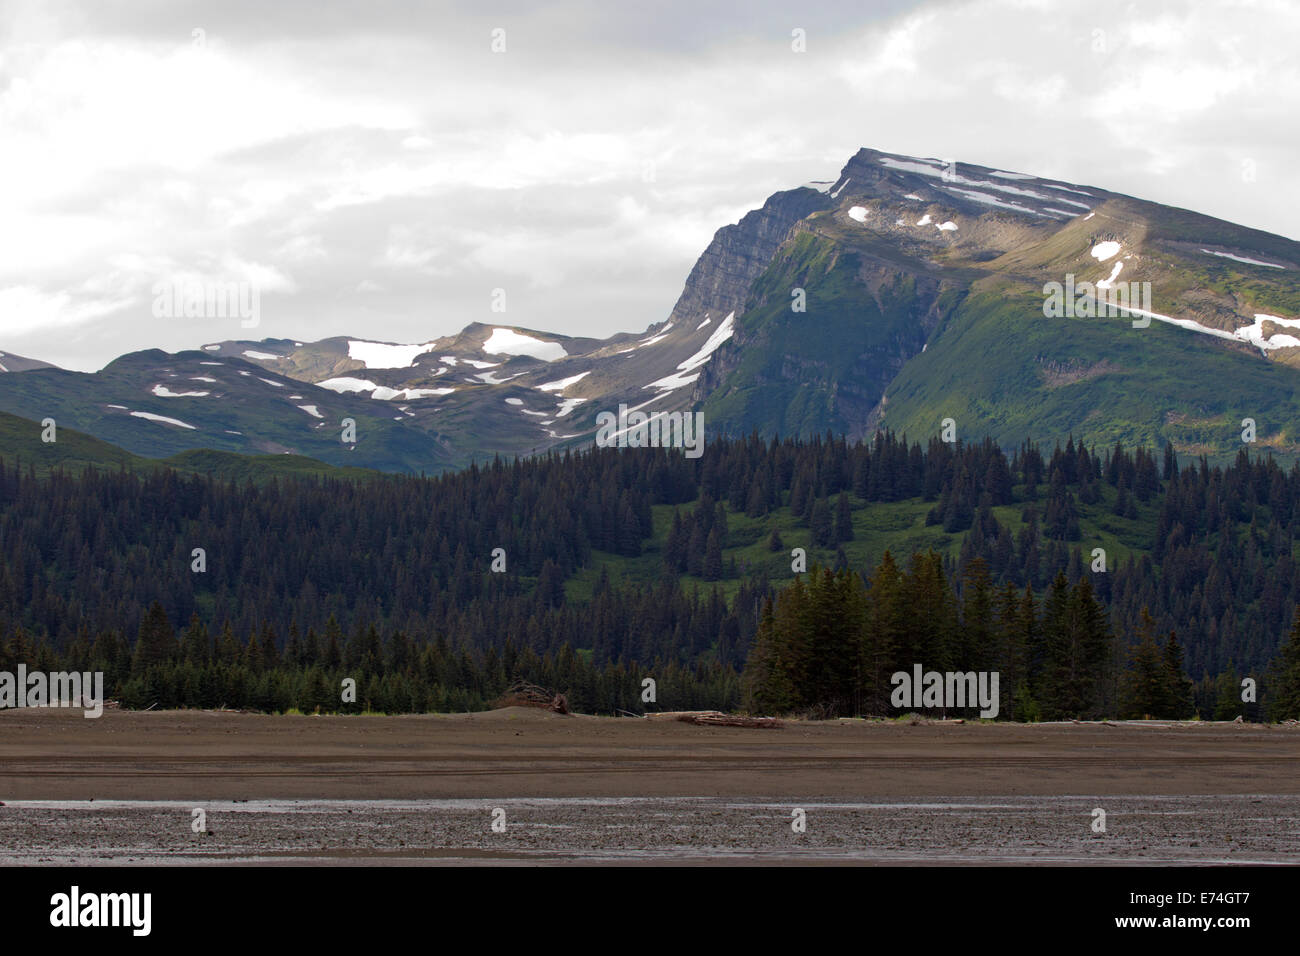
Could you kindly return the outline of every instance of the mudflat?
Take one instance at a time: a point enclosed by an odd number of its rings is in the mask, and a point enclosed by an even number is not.
[[[293,864],[784,863],[1038,864],[1300,863],[1300,727],[1235,724],[980,724],[841,721],[787,723],[780,729],[702,727],[673,721],[555,715],[527,708],[476,714],[381,717],[271,716],[222,712],[108,712],[93,721],[72,710],[0,712],[0,864],[64,863]]]
[[[953,796],[1092,795],[1300,794],[1300,726],[1205,723],[1024,724],[868,722],[864,721],[788,722],[780,729],[702,727],[674,721],[556,715],[522,707],[475,714],[394,716],[281,716],[198,711],[150,712],[107,711],[97,720],[73,710],[13,710],[0,712],[0,799],[405,799],[611,796],[818,796],[845,798]]]

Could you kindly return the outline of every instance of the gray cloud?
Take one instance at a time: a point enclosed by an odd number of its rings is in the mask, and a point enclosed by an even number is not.
[[[226,337],[314,338],[345,333],[395,341],[426,341],[479,319],[595,336],[637,330],[666,316],[691,265],[714,231],[779,189],[833,176],[859,146],[962,160],[1072,180],[1191,208],[1296,238],[1300,191],[1290,175],[1300,80],[1288,47],[1300,17],[1284,3],[1260,3],[1247,15],[1225,2],[1167,4],[1150,14],[1111,0],[1065,9],[1026,0],[930,4],[657,4],[633,10],[592,2],[528,5],[377,3],[349,5],[190,2],[5,4],[0,11],[0,303],[0,348],[90,369],[129,349],[179,349]],[[252,281],[262,292],[262,322],[250,331],[233,319],[157,318],[151,289],[158,282]],[[507,315],[488,311],[493,288],[508,292]],[[506,28],[506,53],[491,53],[489,30]],[[807,31],[807,53],[790,50],[795,27]]]

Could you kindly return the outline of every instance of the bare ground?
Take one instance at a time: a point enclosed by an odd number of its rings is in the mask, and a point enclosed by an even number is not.
[[[781,730],[706,727],[622,718],[563,717],[524,708],[482,714],[393,717],[287,717],[201,712],[108,712],[94,721],[75,711],[6,711],[0,720],[0,863],[240,862],[531,863],[553,860],[616,862],[1153,863],[1300,862],[1300,728],[1223,724],[920,724],[848,721],[788,724]],[[193,809],[205,810],[207,833],[192,833]],[[1095,808],[1106,811],[1106,832],[1093,830]],[[792,830],[796,808],[804,811],[804,832]],[[504,832],[490,827],[497,808]]]

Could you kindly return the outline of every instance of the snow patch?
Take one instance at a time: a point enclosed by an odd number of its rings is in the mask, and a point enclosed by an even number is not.
[[[319,419],[323,418],[323,415],[319,412],[318,408],[314,403],[309,405],[298,405],[297,407],[312,416]]]
[[[191,380],[195,380],[211,384],[215,384],[218,380],[208,376],[191,376]]]
[[[146,412],[138,411],[131,411],[129,415],[136,417],[160,423],[168,424],[192,430],[196,430],[194,426],[177,419]]]
[[[566,417],[574,408],[588,400],[583,398],[571,398],[563,400],[557,404],[558,411],[556,417]]]
[[[280,357],[278,355],[252,350],[245,350],[242,354],[246,357],[256,360],[274,360]]]
[[[402,345],[358,340],[348,340],[348,358],[360,361],[368,368],[403,368],[410,367],[418,356],[433,349],[434,343]]]
[[[504,403],[516,406],[523,406],[523,400],[516,398],[506,398]]]
[[[941,231],[956,231],[958,228],[957,224],[949,220],[937,225],[937,228]]]
[[[923,226],[932,224],[932,217],[927,213],[919,220],[916,223],[917,226]]]
[[[524,373],[522,372],[502,378],[498,378],[496,372],[479,372],[475,377],[487,384],[497,385],[506,383],[514,378],[518,377]]]
[[[1276,264],[1239,256],[1224,252],[1214,251],[1202,248],[1202,252],[1208,254],[1229,259],[1241,263],[1262,266],[1279,269],[1286,269],[1284,265]]]
[[[978,191],[953,187],[943,187],[950,191],[966,197],[973,201],[1032,215],[1044,217],[1044,214],[1015,203],[1004,200],[992,195]]]
[[[677,366],[678,372],[648,384],[643,388],[653,388],[661,390],[673,390],[696,381],[700,375],[699,371],[692,375],[684,374],[692,372],[709,361],[712,355],[722,344],[734,335],[733,325],[735,312],[733,310],[722,322],[700,349],[693,355]]]
[[[588,370],[573,376],[563,379],[546,383],[536,386],[539,390],[548,391],[562,392],[570,386],[590,374],[590,370]]]
[[[205,397],[210,395],[209,391],[174,392],[163,385],[159,384],[153,387],[152,392],[155,396],[172,398],[177,397]]]
[[[568,354],[559,343],[545,341],[505,328],[494,328],[492,334],[483,344],[482,351],[489,354],[501,354],[524,355],[550,362],[562,358]]]
[[[387,401],[396,399],[407,400],[416,400],[429,397],[441,396],[453,393],[457,389],[450,387],[429,389],[423,388],[392,389],[381,385],[371,395],[372,399]]]
[[[1043,185],[1049,188],[1081,195],[1090,198],[1097,198],[1088,192],[1061,185],[1045,183]]]
[[[998,202],[995,197],[979,190],[989,189],[1014,196],[1043,200],[1051,198],[1043,193],[988,179],[971,178],[960,174],[941,163],[937,166],[930,165],[930,161],[902,161],[882,156],[880,162],[890,168],[943,179],[943,183],[955,183],[963,186],[978,187],[977,191],[963,190],[945,184],[942,188],[962,194],[975,201],[1049,218],[1047,214],[1041,213],[1016,203]],[[1090,207],[1057,197],[1057,201],[1080,206],[1086,210]]]
[[[1263,322],[1269,322],[1289,328],[1300,329],[1300,319],[1290,319],[1274,315],[1258,313],[1254,317],[1252,325],[1236,329],[1234,334],[1239,337],[1254,344],[1258,347],[1265,350],[1300,346],[1300,339],[1295,336],[1282,333],[1275,333],[1270,337],[1266,338],[1263,333]]]
[[[930,161],[902,160],[897,160],[887,157],[881,157],[880,162],[892,169],[908,172],[915,172],[924,175],[939,175],[943,172],[942,165],[938,167],[931,165]]]
[[[1092,208],[1086,204],[1060,197],[1053,197],[1055,201],[1078,207],[1079,208],[1086,211]]]
[[[852,219],[860,223],[866,222],[867,214],[867,210],[861,206],[853,206],[848,211],[848,216]]]
[[[325,380],[316,384],[321,387],[340,393],[360,392],[373,390],[379,387],[376,383],[362,379],[344,376]]]
[[[658,333],[649,339],[643,340],[633,347],[637,349],[642,347],[652,345],[664,339],[673,327],[673,323],[670,322]]]
[[[1251,343],[1263,350],[1282,348],[1300,347],[1300,338],[1278,332],[1268,338],[1264,338],[1262,326],[1265,321],[1300,330],[1300,319],[1292,319],[1266,314],[1255,314],[1255,320],[1251,325],[1240,327],[1230,332],[1203,326],[1193,320],[1176,318],[1135,307],[1120,307],[1122,311],[1149,318],[1192,331],[1231,341]]]
[[[265,383],[274,387],[284,387],[283,383],[278,382],[259,377],[259,380]]]
[[[1108,290],[1112,288],[1122,269],[1124,264],[1121,260],[1114,263],[1113,269],[1110,275],[1107,279],[1098,281],[1096,285],[1098,289]]]
[[[1121,245],[1118,241],[1109,240],[1098,243],[1091,248],[1090,255],[1102,262],[1106,261],[1119,253],[1121,249]]]

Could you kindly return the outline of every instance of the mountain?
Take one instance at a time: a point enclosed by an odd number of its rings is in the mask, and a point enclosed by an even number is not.
[[[228,480],[262,482],[275,478],[300,477],[325,477],[355,480],[389,476],[373,471],[350,467],[335,467],[317,460],[294,455],[248,455],[205,449],[188,450],[160,459],[137,456],[117,446],[67,427],[57,427],[53,441],[42,441],[43,425],[0,411],[0,461],[42,478],[58,471],[68,474],[78,474],[92,468],[102,471],[161,472],[169,469],[188,475],[199,475]]]
[[[39,360],[27,358],[11,353],[0,352],[0,373],[18,372],[41,368],[54,368],[51,364]]]
[[[1089,445],[1173,445],[1181,454],[1227,461],[1242,446],[1243,419],[1254,419],[1258,446],[1290,455],[1300,451],[1292,421],[1300,421],[1300,242],[1090,186],[978,166],[862,149],[834,179],[777,193],[737,223],[720,228],[692,270],[670,315],[641,334],[579,339],[501,324],[472,324],[456,335],[405,346],[346,336],[308,343],[279,339],[215,342],[191,353],[132,352],[91,375],[38,366],[0,378],[0,410],[38,421],[49,416],[141,455],[157,457],[193,448],[301,456],[392,471],[437,471],[487,459],[592,443],[598,413],[624,405],[652,414],[698,409],[710,434],[807,436],[829,431],[857,437],[884,427],[919,438],[936,435],[949,417],[960,439],[990,437],[1008,449],[1030,439],[1052,445],[1071,435]],[[1122,292],[1130,297],[1109,318],[1094,317],[1097,301]],[[356,421],[357,443],[341,442],[344,417]]]
[[[1173,442],[1181,452],[1225,457],[1240,447],[1241,417],[1256,417],[1262,441],[1293,453],[1297,447],[1284,428],[1294,417],[1300,340],[1285,334],[1300,314],[1300,243],[1100,189],[963,164],[956,166],[862,150],[826,188],[837,204],[800,220],[750,291],[733,340],[707,368],[695,391],[707,421],[725,423],[730,430],[808,434],[829,428],[852,435],[884,426],[919,437],[937,434],[942,418],[953,418],[961,438],[993,437],[1006,448],[1031,438],[1051,445],[1072,433],[1089,444]],[[1065,282],[1070,274],[1079,282],[1150,282],[1149,315],[1122,314],[1114,318],[1046,318],[1044,285]],[[791,289],[806,289],[806,312],[791,311]]]

